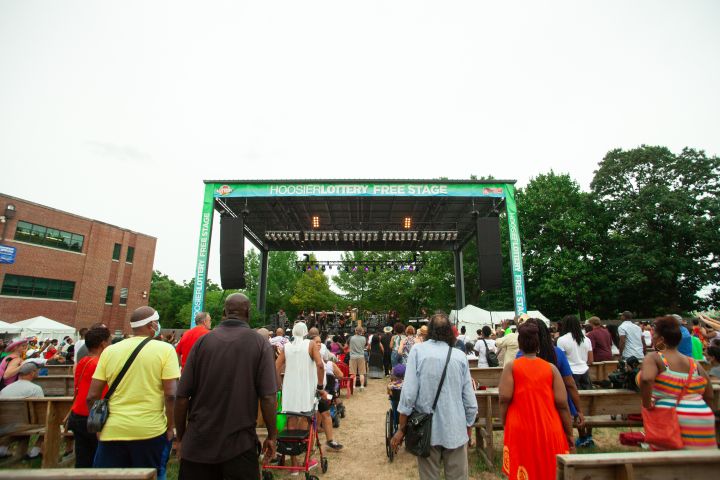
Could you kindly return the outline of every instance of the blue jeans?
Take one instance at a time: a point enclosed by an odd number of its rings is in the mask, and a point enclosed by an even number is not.
[[[167,463],[172,446],[172,442],[168,441],[165,434],[149,439],[129,441],[99,441],[93,464],[93,468],[156,468],[158,473],[157,480],[165,480]]]

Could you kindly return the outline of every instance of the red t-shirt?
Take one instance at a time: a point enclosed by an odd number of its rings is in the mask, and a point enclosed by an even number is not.
[[[99,357],[89,356],[85,356],[80,360],[76,366],[74,380],[76,396],[72,407],[72,411],[79,416],[88,416],[89,412],[87,404],[87,397],[92,377],[97,366]],[[107,385],[101,394],[104,396],[108,389]]]
[[[181,366],[184,367],[190,352],[193,346],[198,339],[211,331],[203,325],[199,325],[184,333],[176,347],[176,352],[181,358]]]
[[[53,347],[49,347],[45,352],[44,354],[44,358],[47,360],[51,359],[57,352],[57,349]]]
[[[593,351],[593,361],[596,362],[613,361],[612,350],[612,337],[609,331],[604,328],[595,328],[585,335],[591,340]]]

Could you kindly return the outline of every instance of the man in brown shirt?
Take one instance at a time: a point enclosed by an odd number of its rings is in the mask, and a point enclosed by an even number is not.
[[[263,444],[263,453],[271,459],[275,456],[277,432],[276,427],[276,394],[277,390],[273,351],[268,340],[249,327],[248,316],[250,307],[248,298],[238,293],[229,296],[225,302],[222,323],[214,330],[198,339],[185,364],[178,389],[175,413],[177,436],[177,455],[180,460],[179,479],[259,479],[258,449],[259,445],[256,433],[256,421],[259,400],[268,435]]]
[[[592,326],[592,330],[585,335],[589,338],[592,344],[593,361],[598,362],[611,361],[613,360],[612,351],[612,338],[610,332],[602,326],[600,319],[597,317],[591,317],[587,322]]]

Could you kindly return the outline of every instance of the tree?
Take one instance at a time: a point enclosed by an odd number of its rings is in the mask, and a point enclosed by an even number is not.
[[[523,236],[524,266],[528,294],[533,306],[541,310],[547,315],[558,317],[568,313],[577,312],[582,319],[590,306],[594,309],[601,301],[609,286],[605,270],[605,257],[606,229],[601,211],[593,201],[589,194],[581,191],[579,185],[567,175],[559,175],[552,172],[534,177],[524,189],[518,192],[520,230]]]
[[[330,290],[329,282],[324,273],[318,270],[312,269],[302,274],[295,285],[294,292],[289,302],[297,309],[301,310],[305,309],[328,310],[337,302],[337,297],[335,293]]]
[[[652,316],[666,313],[683,313],[712,306],[717,299],[717,283],[720,271],[718,260],[720,256],[720,200],[719,196],[720,161],[719,157],[707,157],[703,151],[686,148],[678,156],[665,147],[643,145],[639,148],[626,151],[619,149],[610,151],[601,162],[591,185],[592,191],[597,201],[602,203],[609,218],[611,258],[610,268],[618,287],[618,309],[632,310],[643,316]],[[704,288],[714,291],[712,295],[704,298],[698,294]]]
[[[149,295],[149,304],[160,313],[164,328],[184,328],[190,317],[183,318],[181,311],[183,304],[191,301],[192,297],[192,287],[186,283],[181,285],[159,271],[153,271],[151,279],[151,285]]]

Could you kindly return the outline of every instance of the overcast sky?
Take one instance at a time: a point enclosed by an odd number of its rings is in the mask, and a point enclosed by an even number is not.
[[[198,2],[0,0],[0,191],[158,237],[155,267],[179,281],[193,277],[204,179],[303,178],[467,178],[472,174],[517,179],[521,185],[543,171],[569,172],[586,189],[599,160],[613,147],[631,148],[644,143],[665,145],[676,151],[687,145],[720,154],[720,1],[529,1],[525,2],[439,1],[258,1]],[[216,240],[209,277],[219,281]]]

